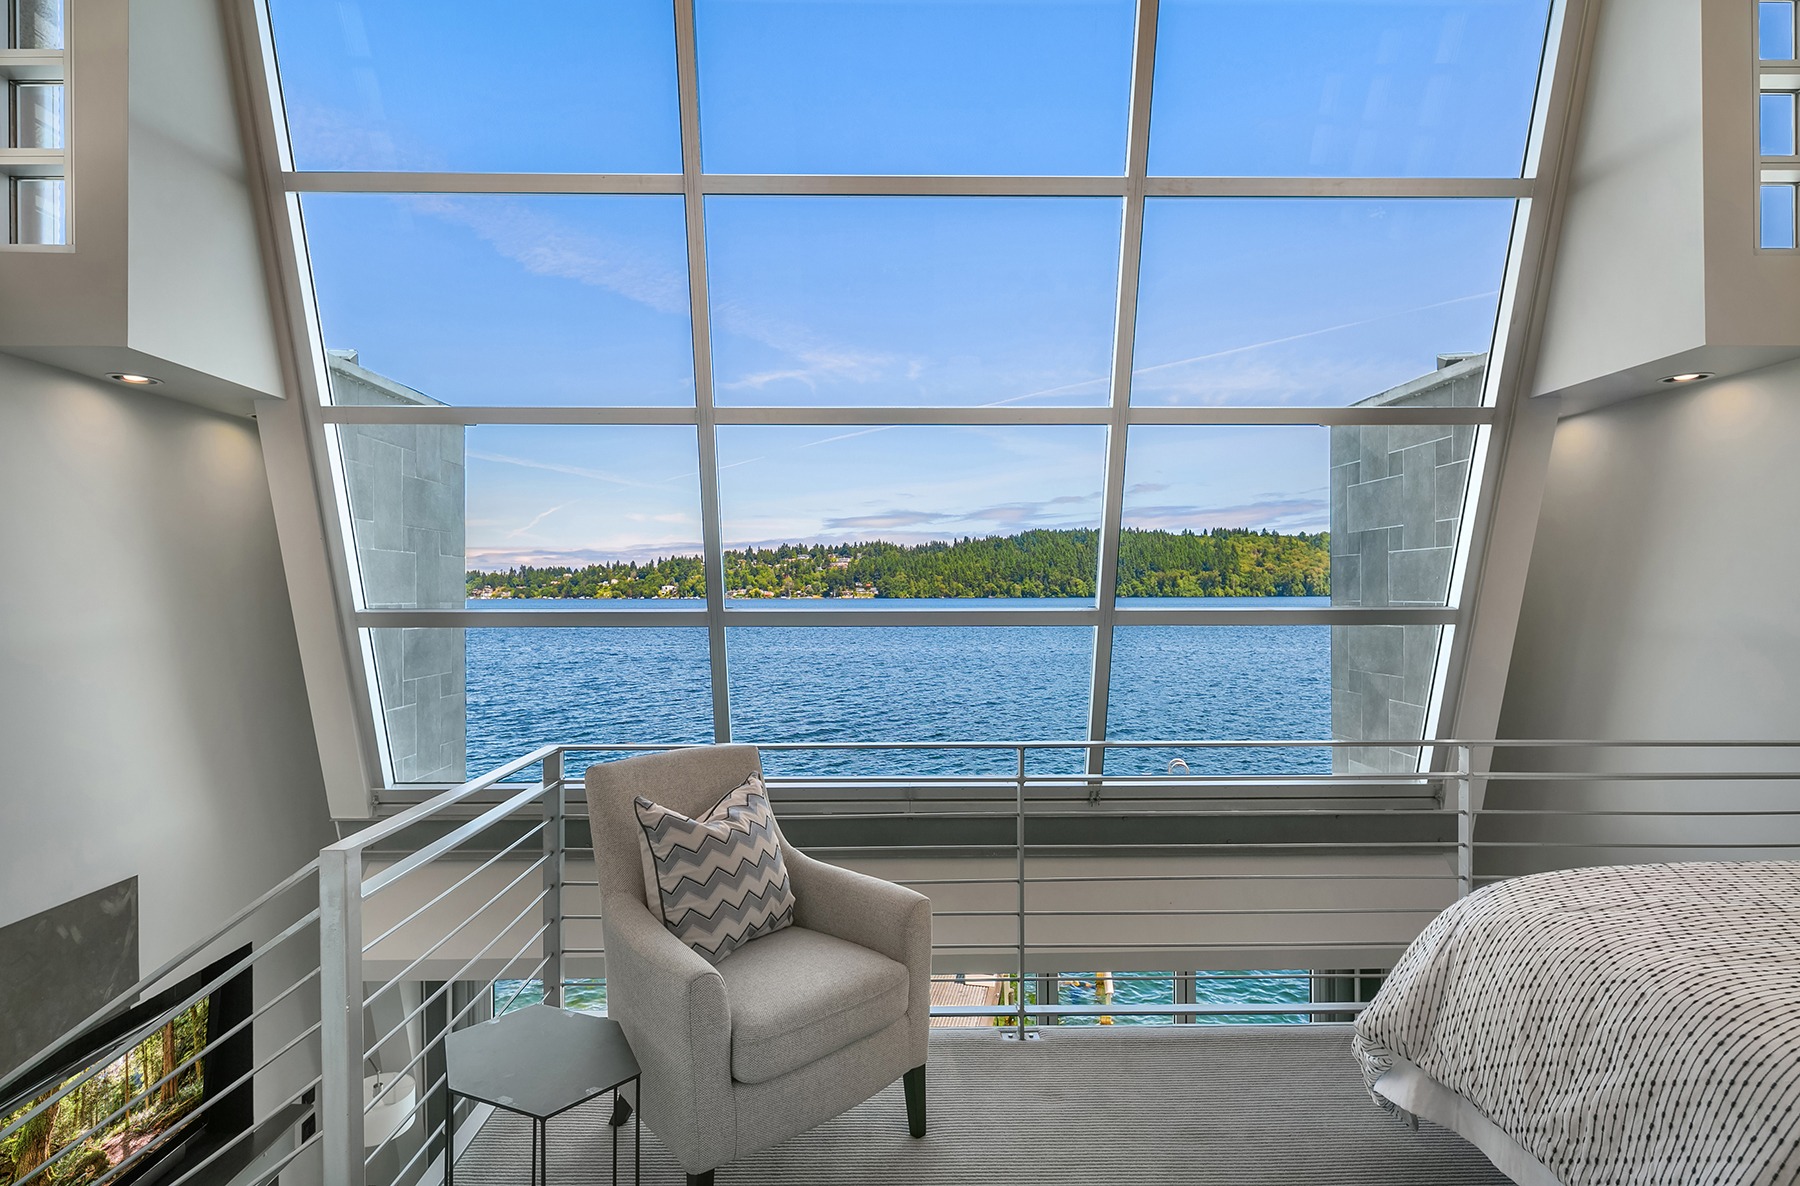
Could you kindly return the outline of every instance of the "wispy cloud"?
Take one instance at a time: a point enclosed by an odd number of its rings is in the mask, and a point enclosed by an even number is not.
[[[1329,529],[1329,503],[1325,498],[1302,496],[1270,496],[1258,501],[1226,506],[1208,506],[1173,504],[1131,507],[1125,517],[1124,526],[1143,529],[1178,531],[1185,530],[1204,531],[1216,528],[1234,528],[1250,530],[1305,531],[1323,531]]]
[[[532,458],[470,450],[464,455],[469,459],[573,476],[624,487],[652,489],[666,484],[666,480],[648,481],[609,471]]]

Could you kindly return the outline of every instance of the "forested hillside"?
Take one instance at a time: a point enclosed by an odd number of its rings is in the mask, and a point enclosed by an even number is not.
[[[963,597],[1093,597],[1097,564],[1097,533],[1092,530],[1037,530],[1019,534],[907,545],[879,541],[727,551],[724,560],[727,594],[733,597],[847,597],[912,598]],[[1320,596],[1329,594],[1329,535],[1220,529],[1202,533],[1126,529],[1120,539],[1119,597],[1212,596]],[[581,567],[521,567],[501,572],[468,572],[468,595],[473,598],[689,598],[705,596],[704,566],[698,556],[677,556],[644,563],[628,562]]]

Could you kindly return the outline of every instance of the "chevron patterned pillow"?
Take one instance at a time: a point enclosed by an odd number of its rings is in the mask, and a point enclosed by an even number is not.
[[[767,792],[760,777],[753,775],[697,820],[638,796],[633,803],[642,829],[646,898],[671,932],[715,965],[744,943],[793,924],[794,901]]]

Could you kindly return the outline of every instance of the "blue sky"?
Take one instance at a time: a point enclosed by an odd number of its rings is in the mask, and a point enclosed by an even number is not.
[[[1118,199],[712,197],[705,208],[715,398],[722,405],[1098,405],[1107,399],[1122,207]],[[312,195],[302,205],[326,344],[357,349],[364,365],[450,404],[688,405],[694,386],[683,208],[679,196]],[[1123,169],[1133,5],[1127,0],[1001,0],[995,3],[698,0],[703,162],[710,172],[1118,173]],[[1513,213],[1510,201],[1154,199],[1147,205],[1132,396],[1138,404],[1344,405],[1432,369],[1436,354],[1488,346]],[[1544,0],[1163,0],[1149,161],[1153,174],[1514,176],[1518,174],[1546,19]],[[273,18],[295,159],[302,169],[675,172],[679,167],[671,6],[654,0],[419,6],[394,0],[274,0]],[[1096,521],[1103,442],[1099,429],[725,429],[718,438],[727,542],[942,537]],[[469,430],[469,554],[486,562],[648,556],[698,544],[698,483],[692,430],[481,428]],[[1131,441],[1128,522],[1317,530],[1323,522],[1323,431],[1302,429],[1137,430]],[[495,70],[516,52],[530,69]]]

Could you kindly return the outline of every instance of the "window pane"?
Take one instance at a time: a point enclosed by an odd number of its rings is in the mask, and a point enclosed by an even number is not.
[[[1547,0],[1167,0],[1160,8],[1149,164],[1152,174],[1281,176],[1517,176],[1521,170],[1547,25]]]
[[[308,0],[275,0],[270,7],[292,149],[299,169],[557,172],[679,172],[680,158],[671,4],[655,0],[537,0],[525,5],[420,5],[391,0],[324,4]]]
[[[44,245],[59,245],[67,243],[65,204],[65,184],[62,178],[17,178],[12,180],[12,242],[19,244]]]
[[[1344,405],[1395,398],[1393,389],[1433,372],[1446,356],[1485,354],[1492,341],[1515,207],[1511,201],[1455,199],[1153,199],[1146,204],[1132,393],[1134,404],[1281,405]]]
[[[1120,174],[1124,167],[1134,16],[1130,0],[1046,0],[947,4],[900,0],[871,3],[807,3],[790,0],[700,0],[697,21],[703,153],[707,171],[730,173],[1011,174]]]
[[[338,435],[365,605],[371,608],[455,608],[521,604],[532,609],[604,608],[632,598],[691,599],[703,596],[695,435],[691,428],[660,426],[556,426],[340,425]],[[370,395],[363,403],[401,403],[376,385],[380,377],[333,360],[343,383],[363,385]]]
[[[1790,156],[1795,154],[1795,94],[1788,92],[1760,94],[1760,120],[1759,153],[1764,156]]]
[[[1795,52],[1795,6],[1792,0],[1777,0],[1777,2],[1763,2],[1758,4],[1759,24],[1759,57],[1765,60],[1793,60]]]
[[[12,144],[16,148],[59,149],[64,148],[64,87],[62,83],[12,83],[13,100]]]
[[[12,47],[22,49],[47,49],[58,50],[64,48],[64,13],[62,0],[12,0]]]
[[[369,631],[387,739],[396,782],[455,782],[490,770],[552,742],[704,743],[712,740],[707,637],[704,628],[382,628]],[[623,756],[616,753],[567,755],[564,774],[573,778],[594,761]],[[517,777],[524,782],[542,776],[535,766]]]
[[[752,627],[727,629],[733,738],[751,743],[845,741],[995,741],[1080,739],[1085,736],[1094,633],[1087,627]],[[907,773],[1008,775],[1016,770],[1016,754],[923,750],[918,751],[765,753],[764,764],[771,774]],[[1033,772],[1081,770],[1081,751],[1037,753],[1028,764]]]
[[[471,774],[479,774],[550,742],[666,743],[703,744],[713,741],[707,632],[702,628],[611,628],[486,628],[466,630],[468,762]],[[564,777],[578,777],[591,763],[629,756],[619,751],[565,755]]]
[[[1210,598],[1213,605],[1240,607],[1330,605],[1433,607],[1447,604],[1472,457],[1480,442],[1474,426],[1414,426],[1267,427],[1141,426],[1130,430],[1119,571],[1120,598]],[[1459,383],[1479,388],[1479,376],[1466,372]]]
[[[888,426],[869,428],[724,426],[717,431],[728,594],[731,598],[808,597],[907,599],[1093,597],[1105,443],[1101,426],[1007,427]]]
[[[326,348],[354,351],[365,365],[437,402],[457,404],[692,404],[694,388],[682,199],[672,196],[312,195],[304,198],[307,243]]]
[[[1796,246],[1796,187],[1790,184],[1761,185],[1759,245],[1764,248],[1788,249]]]
[[[1315,427],[1138,426],[1130,430],[1118,579],[1119,598],[1202,598],[1232,606],[1322,606],[1331,592],[1329,430]]]
[[[882,405],[1102,404],[1106,401],[1116,300],[1121,204],[1115,199],[874,198],[746,197],[707,200],[708,277],[712,311],[715,392],[719,404]]]
[[[1330,626],[1135,626],[1115,628],[1108,708],[1109,740],[1324,740],[1331,727]],[[1178,760],[1194,775],[1325,773],[1331,769],[1327,750],[1298,748],[1214,749],[1183,747],[1112,750],[1107,754],[1106,773],[1118,775],[1182,773]]]

